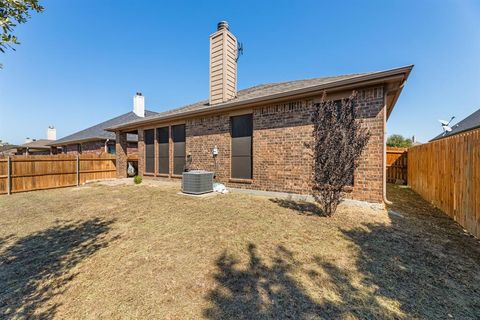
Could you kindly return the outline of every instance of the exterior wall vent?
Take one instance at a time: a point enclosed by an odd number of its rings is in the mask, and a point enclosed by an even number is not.
[[[213,191],[213,172],[211,172],[200,170],[195,170],[191,171],[182,173],[182,192],[190,194],[201,194],[211,192]]]

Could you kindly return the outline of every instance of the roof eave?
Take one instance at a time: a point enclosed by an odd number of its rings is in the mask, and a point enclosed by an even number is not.
[[[48,146],[63,146],[75,144],[90,142],[95,141],[107,141],[105,140],[115,141],[115,139],[101,137],[97,137],[95,138],[91,138],[76,140],[72,140],[61,142],[56,142],[48,144]],[[129,139],[126,141],[131,142],[136,142],[139,140],[135,140]]]
[[[146,119],[104,129],[107,131],[124,131],[147,125],[153,123],[169,121],[175,120],[179,118],[186,118],[211,113],[216,113],[242,107],[252,106],[267,102],[273,102],[276,100],[282,100],[286,98],[309,96],[327,90],[332,90],[337,91],[349,89],[360,86],[365,86],[388,82],[394,80],[401,81],[403,85],[408,77],[414,65],[406,66],[376,73],[365,75],[343,80],[336,81],[324,84],[289,91],[245,100],[228,102],[215,106],[207,106],[200,109],[193,110],[157,118]],[[396,94],[393,104],[389,113],[393,110],[393,106],[398,98],[403,87],[402,84]]]

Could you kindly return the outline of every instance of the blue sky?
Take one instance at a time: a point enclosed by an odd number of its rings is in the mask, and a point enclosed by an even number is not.
[[[208,94],[208,35],[214,31],[219,20],[227,19],[232,30],[244,45],[244,55],[239,59],[239,89],[258,84],[331,75],[381,70],[411,64],[415,67],[388,123],[388,134],[399,133],[408,136],[416,135],[420,141],[426,141],[442,131],[437,119],[447,119],[453,114],[460,120],[480,107],[480,1],[468,0],[446,1],[220,1],[141,1],[50,0],[41,2],[45,8],[45,13],[34,15],[31,21],[15,29],[22,45],[0,56],[4,68],[0,72],[0,139],[21,144],[25,137],[45,138],[48,125],[53,124],[57,129],[57,137],[61,137],[131,110],[133,93],[140,91],[145,95],[147,108],[157,112],[206,98]]]

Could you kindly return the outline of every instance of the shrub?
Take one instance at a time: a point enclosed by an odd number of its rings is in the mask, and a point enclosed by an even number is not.
[[[369,140],[370,135],[368,131],[360,126],[360,121],[354,117],[358,103],[355,91],[349,98],[337,102],[326,99],[326,95],[324,92],[321,102],[315,105],[312,120],[314,128],[313,134],[314,140],[314,146],[313,150],[315,161],[313,196],[326,215],[331,216],[336,210],[337,206],[343,198],[346,187],[353,184],[353,174],[358,165],[358,161]]]
[[[405,138],[401,135],[397,134],[393,134],[387,138],[387,146],[392,147],[402,147],[407,148],[412,147],[413,141],[412,143],[412,139]]]
[[[142,183],[142,176],[135,175],[133,179],[135,184],[139,184]]]

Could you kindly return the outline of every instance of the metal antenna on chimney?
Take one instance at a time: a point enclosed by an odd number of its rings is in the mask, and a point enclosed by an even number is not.
[[[243,55],[243,49],[244,51],[243,44],[242,42],[238,42],[237,54],[236,61],[237,63],[238,61],[240,56]]]

